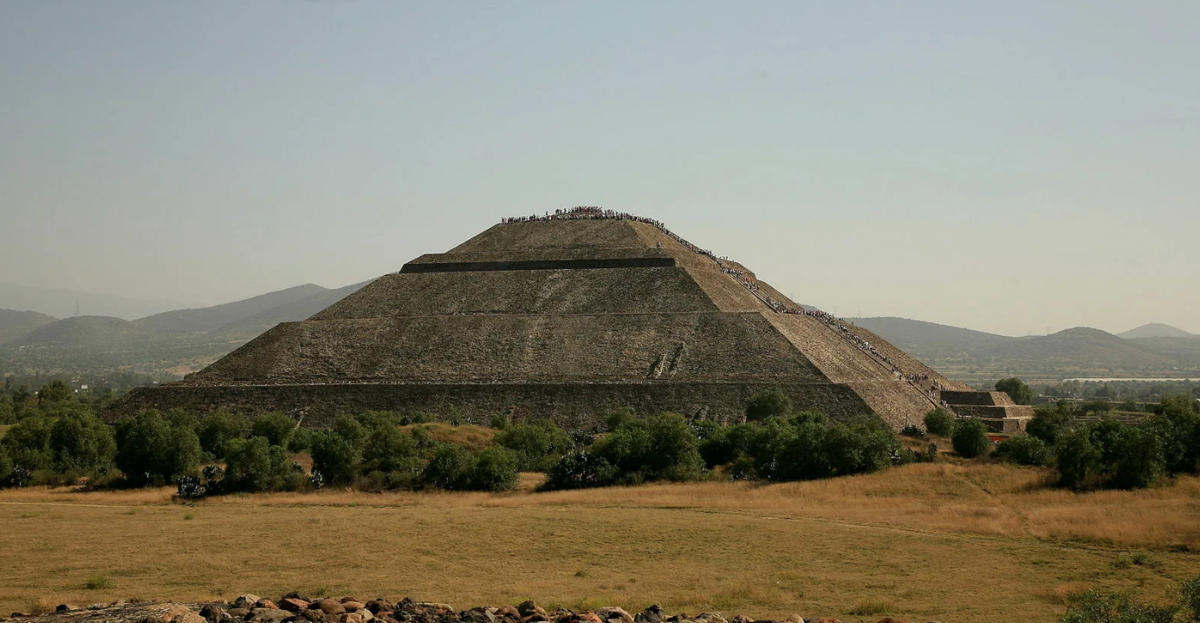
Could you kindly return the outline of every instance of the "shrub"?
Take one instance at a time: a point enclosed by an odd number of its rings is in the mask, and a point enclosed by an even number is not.
[[[534,471],[545,472],[554,466],[562,457],[573,449],[575,445],[570,436],[551,421],[541,421],[534,423],[522,423],[512,424],[495,435],[493,442],[497,445],[513,451],[516,457],[518,469],[522,471]]]
[[[52,468],[54,456],[50,445],[52,422],[47,418],[39,416],[31,416],[23,419],[6,433],[0,441],[0,446],[4,447],[14,467],[19,466],[30,472]]]
[[[357,446],[364,443],[368,434],[368,429],[360,423],[358,419],[352,416],[346,415],[341,415],[336,421],[332,431],[344,439],[348,442]]]
[[[1057,465],[1060,476],[1060,485],[1079,490],[1095,485],[1100,471],[1102,454],[1092,441],[1089,432],[1085,427],[1067,432],[1060,436],[1056,445]]]
[[[1017,405],[1027,405],[1032,399],[1032,390],[1019,378],[1014,377],[998,381],[995,385],[996,391],[1005,392]]]
[[[720,465],[730,464],[749,452],[753,440],[760,427],[752,424],[734,424],[716,429],[700,444],[698,449],[707,466],[711,468]]]
[[[604,430],[607,432],[612,432],[633,421],[635,418],[631,410],[626,408],[613,411],[606,415],[604,419]]]
[[[1053,458],[1052,452],[1041,439],[1027,435],[1011,437],[1001,442],[996,449],[995,456],[1004,461],[1021,465],[1034,466],[1042,466],[1049,465]]]
[[[89,412],[75,412],[60,417],[51,427],[49,444],[53,457],[55,469],[60,472],[77,472],[94,473],[107,469],[112,462],[116,449],[112,429]]]
[[[172,427],[157,411],[147,410],[118,422],[116,429],[117,452],[115,458],[116,463],[129,481],[135,484],[145,484],[155,479],[173,483],[180,477],[195,471],[200,462],[201,450],[197,435],[189,429]]]
[[[943,436],[950,436],[953,432],[955,421],[955,416],[945,409],[937,408],[927,413],[924,417],[924,423],[927,431],[931,434]]]
[[[172,427],[180,428],[184,428],[198,433],[200,426],[200,422],[198,418],[192,414],[180,408],[172,408],[167,411],[164,416]]]
[[[402,472],[411,476],[419,472],[421,468],[421,463],[416,442],[412,435],[392,425],[376,428],[370,432],[365,443],[362,457],[364,472]]]
[[[746,421],[762,420],[774,416],[784,416],[791,412],[792,408],[791,400],[787,396],[777,389],[759,391],[747,401],[745,408]]]
[[[1192,405],[1195,401],[1186,396],[1178,399],[1164,399],[1158,408],[1158,413],[1146,419],[1142,425],[1159,438],[1163,446],[1164,462],[1167,470],[1173,473],[1200,473],[1200,415],[1195,412]]]
[[[896,436],[881,418],[862,416],[845,423],[839,423],[829,426],[825,436],[823,453],[830,476],[838,476],[881,471],[889,467],[893,456],[899,451],[900,445]]]
[[[298,427],[293,433],[288,443],[287,448],[289,452],[296,453],[307,451],[311,448],[312,438],[312,430],[307,428]]]
[[[450,444],[442,444],[435,452],[422,473],[422,480],[427,487],[449,490],[465,490],[471,488],[473,474],[477,461],[476,457],[463,447]]]
[[[471,488],[484,491],[498,491],[515,489],[519,481],[519,474],[517,468],[518,461],[515,453],[505,448],[499,447],[492,447],[478,454],[476,463],[471,479]]]
[[[322,484],[347,485],[353,482],[358,470],[361,459],[361,452],[357,443],[352,442],[335,431],[329,432],[317,432],[312,435],[311,455],[313,460],[313,470],[314,478],[319,473]]]
[[[505,430],[510,424],[510,420],[508,414],[499,414],[492,417],[489,424],[491,428],[499,430]]]
[[[1026,426],[1027,435],[1040,439],[1048,445],[1054,445],[1062,434],[1068,430],[1071,420],[1071,416],[1064,403],[1059,402],[1053,407],[1043,407],[1036,409],[1035,415]]]
[[[1116,458],[1110,468],[1112,475],[1112,484],[1117,487],[1126,489],[1143,488],[1155,482],[1165,472],[1165,462],[1162,442],[1151,430],[1136,426],[1125,426],[1114,442],[1113,454]]]
[[[46,405],[68,401],[73,398],[73,394],[65,382],[60,379],[56,379],[40,389],[37,396],[39,405]]]
[[[303,479],[302,470],[289,460],[286,449],[277,445],[271,445],[266,437],[256,436],[249,439],[236,439],[227,444],[225,459],[226,465],[224,478],[221,482],[222,490],[226,492],[242,491],[249,492],[293,490],[299,487]]]
[[[286,448],[296,428],[296,421],[281,412],[269,412],[259,415],[254,419],[252,427],[252,436],[265,438],[270,446],[278,446]]]
[[[224,410],[220,410],[208,415],[199,425],[198,435],[202,450],[210,454],[214,457],[224,457],[227,443],[233,440],[243,438],[250,432],[250,422],[243,416]]]
[[[974,458],[986,455],[990,449],[991,443],[988,437],[986,426],[978,420],[969,418],[958,422],[952,435],[953,448],[958,455],[964,458]]]
[[[6,486],[13,469],[13,464],[7,453],[7,450],[0,444],[0,487]]]
[[[698,453],[698,441],[681,415],[672,413],[664,413],[641,420],[633,420],[593,444],[593,451],[618,469],[620,482],[628,484],[659,480],[682,481],[699,479],[705,463]]]
[[[1084,593],[1070,597],[1066,615],[1061,619],[1062,623],[1172,623],[1179,609],[1178,605],[1161,606],[1140,603],[1133,600],[1125,593],[1111,593],[1107,594],[1094,590],[1090,590]]]
[[[542,488],[548,490],[578,489],[596,487],[607,486],[614,483],[617,477],[617,468],[602,457],[587,451],[575,451],[564,456],[547,474],[547,478]]]

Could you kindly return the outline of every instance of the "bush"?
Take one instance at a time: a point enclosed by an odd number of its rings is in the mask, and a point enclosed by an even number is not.
[[[1061,619],[1062,623],[1173,623],[1180,606],[1176,605],[1162,606],[1140,603],[1131,599],[1129,595],[1121,593],[1111,593],[1107,594],[1094,590],[1090,590],[1084,593],[1070,597],[1066,616]]]
[[[988,430],[983,423],[975,419],[968,418],[958,422],[952,435],[952,442],[955,452],[961,457],[970,459],[986,455],[991,447],[991,443],[988,434]]]
[[[787,396],[777,389],[759,391],[747,401],[745,409],[746,421],[756,421],[775,416],[785,416],[792,411],[792,402]]]
[[[471,488],[483,491],[498,491],[515,489],[519,481],[519,474],[517,468],[518,461],[516,455],[510,450],[500,447],[492,447],[478,454],[476,464],[471,479]]]
[[[0,487],[6,486],[13,469],[13,464],[7,453],[7,450],[0,444]]]
[[[30,472],[52,469],[54,456],[50,446],[52,423],[47,417],[31,416],[23,419],[6,433],[0,441],[14,467],[20,467]]]
[[[1035,415],[1026,426],[1027,435],[1040,439],[1048,445],[1055,445],[1059,437],[1070,428],[1071,416],[1065,403],[1060,402],[1053,407],[1043,407],[1036,409]]]
[[[1164,399],[1157,408],[1157,413],[1144,421],[1143,425],[1160,439],[1163,446],[1164,462],[1167,470],[1173,473],[1200,473],[1200,415],[1193,409],[1195,401],[1188,397],[1181,397]]]
[[[698,441],[681,415],[672,413],[664,413],[641,420],[633,420],[593,444],[593,451],[617,468],[619,482],[627,484],[661,480],[680,481],[697,480],[704,469],[704,462],[698,453]]]
[[[227,444],[225,457],[226,467],[221,485],[223,492],[233,492],[237,491],[250,492],[294,490],[300,487],[303,481],[303,473],[297,464],[290,461],[286,449],[280,446],[270,444],[266,437],[256,436],[249,439],[236,439]]]
[[[298,453],[306,451],[311,448],[312,438],[312,430],[307,428],[298,427],[293,433],[288,443],[287,448],[289,452]]]
[[[342,415],[337,419],[333,428],[333,432],[352,444],[358,446],[364,443],[369,432],[367,428],[361,424],[357,418],[347,415]]]
[[[955,421],[955,416],[947,410],[941,408],[937,408],[927,413],[924,417],[924,423],[927,431],[931,434],[943,436],[950,436],[953,432]]]
[[[116,450],[112,429],[89,412],[74,412],[60,417],[51,427],[49,444],[56,470],[61,473],[75,473],[79,472],[93,474],[107,470],[113,460]]]
[[[319,473],[322,484],[348,485],[353,482],[358,471],[361,458],[361,452],[358,445],[335,431],[319,432],[313,434],[311,454],[313,461],[313,473],[315,478]]]
[[[296,421],[281,412],[270,412],[261,414],[254,419],[252,427],[252,436],[265,438],[271,446],[278,446],[286,448],[296,428]]]
[[[496,445],[512,450],[515,454],[519,471],[529,472],[533,471],[545,472],[552,468],[562,457],[573,449],[575,444],[569,435],[551,421],[541,421],[534,423],[519,423],[510,425],[496,434],[493,441]]]
[[[445,444],[438,447],[422,473],[422,481],[428,487],[449,490],[466,490],[471,488],[473,474],[476,466],[477,458],[464,448],[460,446],[449,444]]]
[[[602,457],[587,451],[575,451],[563,457],[547,474],[547,478],[542,488],[546,490],[555,490],[578,489],[607,486],[613,484],[617,478],[617,468]]]
[[[1162,442],[1151,430],[1138,426],[1125,426],[1115,441],[1113,453],[1116,457],[1110,468],[1112,475],[1112,484],[1117,487],[1126,489],[1143,488],[1155,482],[1165,471],[1165,462]]]
[[[1089,431],[1085,428],[1065,432],[1060,436],[1056,445],[1057,463],[1061,485],[1079,490],[1095,486],[1101,467],[1102,454],[1092,441]]]
[[[1018,405],[1025,405],[1029,404],[1033,397],[1031,388],[1018,378],[1014,377],[998,381],[995,385],[996,391],[1004,392]]]
[[[412,435],[394,426],[385,425],[371,431],[366,440],[363,452],[363,469],[367,472],[382,472],[387,473],[400,472],[406,474],[410,479],[421,471],[421,462],[416,442]]]
[[[225,457],[226,446],[230,441],[244,437],[250,432],[250,422],[243,416],[223,410],[220,410],[208,415],[199,425],[198,436],[202,450],[215,457]]]
[[[116,429],[117,452],[115,458],[116,464],[131,483],[142,485],[158,479],[173,483],[180,477],[194,472],[199,465],[201,453],[199,440],[195,433],[189,429],[172,427],[158,411],[147,410],[118,422]]]
[[[608,432],[612,432],[633,421],[635,417],[629,408],[615,410],[604,417],[604,431]]]
[[[1052,452],[1041,439],[1030,436],[1017,436],[1008,438],[1000,443],[996,449],[995,456],[1004,461],[1021,465],[1034,466],[1048,466],[1053,459]]]

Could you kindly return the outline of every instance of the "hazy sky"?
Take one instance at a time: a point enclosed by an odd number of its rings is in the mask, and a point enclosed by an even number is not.
[[[0,4],[0,281],[212,304],[309,282],[335,288],[393,271],[420,253],[443,251],[508,216],[589,203],[654,216],[691,241],[733,257],[796,299],[842,314],[905,316],[1018,336],[1085,325],[1118,332],[1153,320],[1200,331],[1200,1],[1168,1],[648,1],[107,1],[10,0]]]

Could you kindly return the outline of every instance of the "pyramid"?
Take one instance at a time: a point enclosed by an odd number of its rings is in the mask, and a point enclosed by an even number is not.
[[[375,409],[428,414],[483,424],[499,413],[518,419],[548,417],[568,428],[591,428],[610,411],[625,407],[642,414],[671,411],[728,422],[741,418],[747,398],[764,389],[779,389],[801,409],[818,409],[835,418],[874,412],[896,429],[921,422],[923,415],[940,404],[939,391],[971,392],[969,387],[945,378],[870,332],[792,302],[744,267],[687,242],[653,220],[591,208],[575,208],[544,217],[507,219],[445,253],[423,255],[304,321],[281,324],[181,382],[134,390],[113,407],[116,415],[144,408],[180,408],[203,413],[219,408],[248,412],[281,410],[317,427],[327,425],[339,414]]]

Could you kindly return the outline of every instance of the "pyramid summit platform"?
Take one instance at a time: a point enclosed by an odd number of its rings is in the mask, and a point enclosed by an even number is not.
[[[641,415],[666,411],[730,422],[741,417],[747,398],[764,389],[780,389],[801,409],[818,409],[835,418],[875,412],[895,428],[920,423],[924,414],[940,404],[940,390],[969,392],[971,388],[945,378],[868,331],[792,302],[744,267],[687,242],[651,219],[593,208],[575,208],[544,216],[507,219],[445,253],[423,255],[304,321],[280,324],[208,367],[177,383],[135,390],[113,406],[115,416],[145,408],[179,408],[202,413],[220,408],[254,413],[279,409],[314,426],[326,426],[340,413],[380,410],[429,413],[481,424],[504,412],[517,420],[547,417],[568,428],[591,428],[613,409],[628,408]]]

